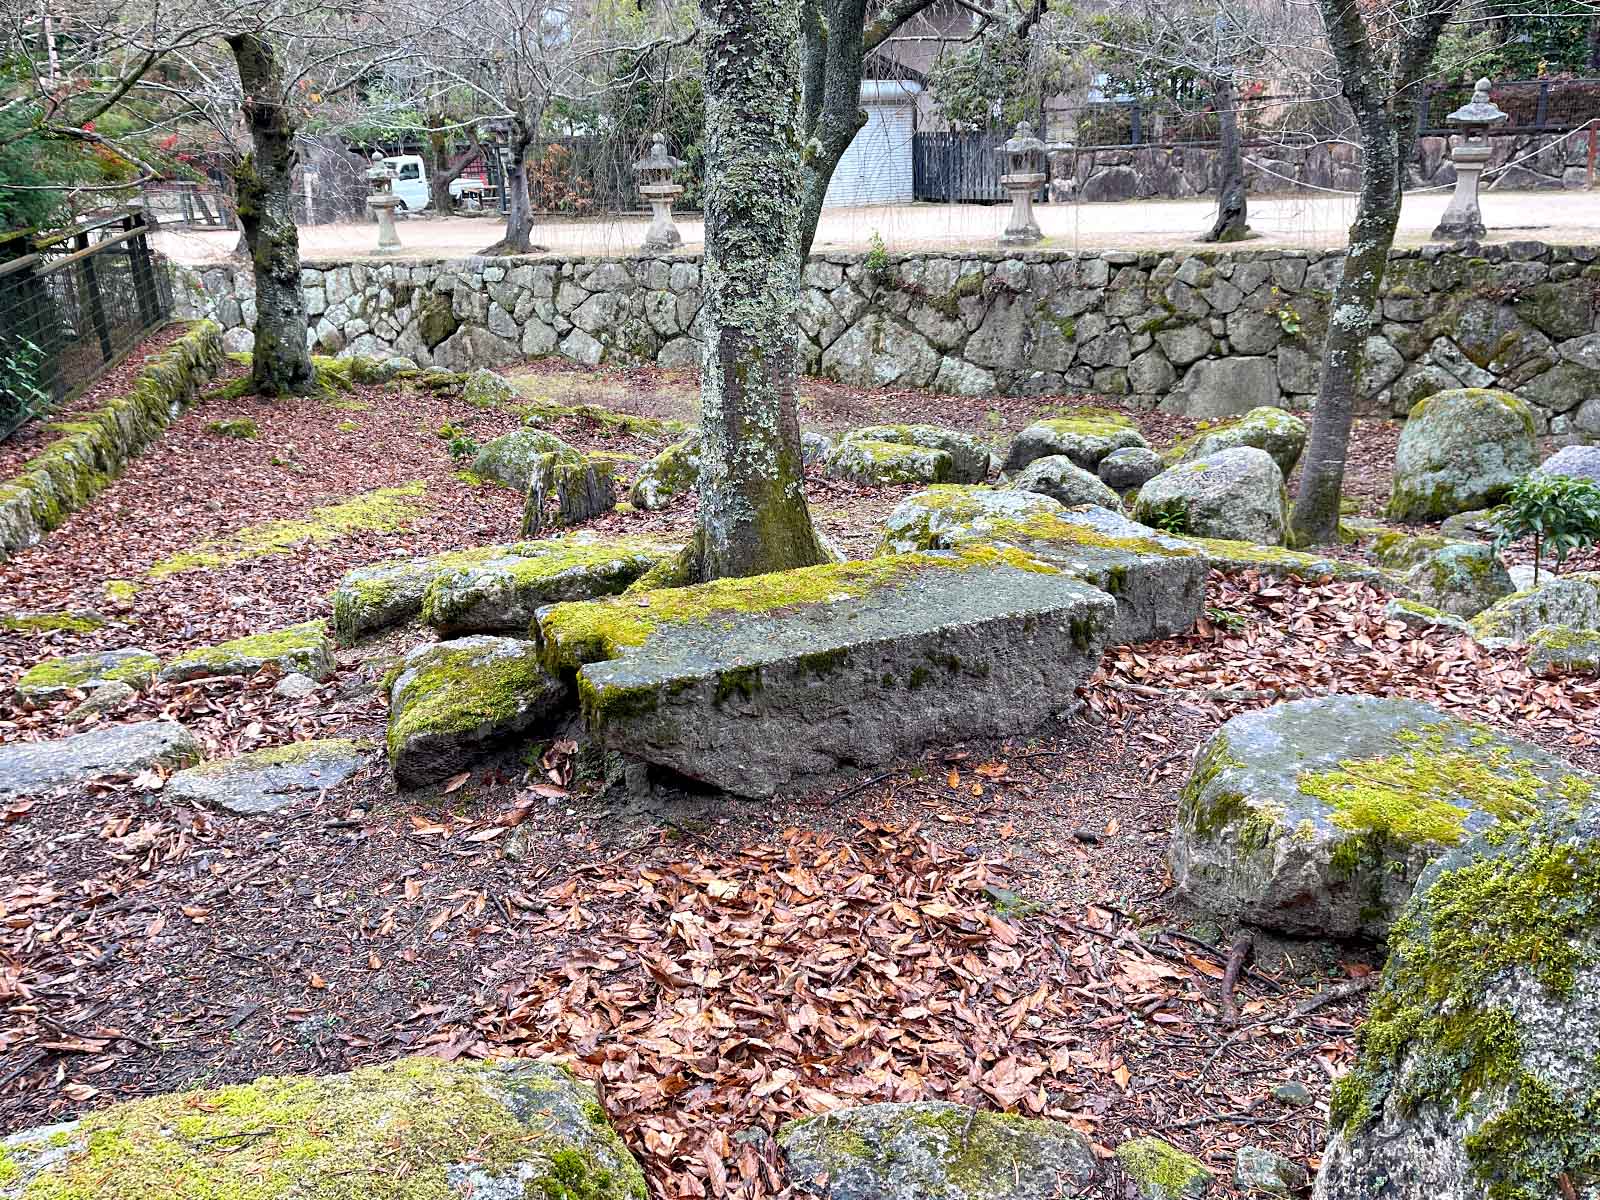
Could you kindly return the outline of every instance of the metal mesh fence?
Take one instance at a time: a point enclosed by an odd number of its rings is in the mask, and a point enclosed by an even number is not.
[[[96,379],[104,369],[170,315],[173,306],[166,272],[158,269],[147,239],[148,228],[143,212],[119,214],[42,238],[14,237],[0,244],[0,423],[1,439]]]

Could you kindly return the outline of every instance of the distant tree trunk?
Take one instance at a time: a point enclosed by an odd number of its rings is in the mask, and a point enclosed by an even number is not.
[[[700,579],[750,575],[816,564],[827,560],[806,506],[795,391],[801,263],[800,220],[803,204],[802,134],[799,119],[799,8],[788,0],[700,0],[705,37],[706,146],[704,297],[707,339],[702,365],[702,425],[706,443],[692,572]]]
[[[1600,15],[1591,16],[1589,20],[1587,42],[1588,50],[1586,66],[1589,71],[1600,71]]]
[[[514,124],[511,136],[511,155],[505,181],[508,199],[508,215],[505,237],[481,251],[482,255],[493,256],[527,254],[545,249],[532,243],[533,218],[527,169],[527,155],[533,140],[531,132],[519,121]]]
[[[1330,544],[1337,540],[1343,479],[1365,344],[1379,316],[1379,293],[1399,219],[1405,166],[1401,142],[1415,127],[1417,87],[1455,5],[1444,2],[1411,26],[1393,52],[1392,65],[1379,66],[1359,8],[1342,0],[1319,0],[1344,92],[1357,118],[1363,155],[1361,188],[1340,282],[1335,291],[1323,349],[1318,397],[1292,518],[1292,532],[1296,545]]]
[[[434,211],[442,215],[451,215],[454,203],[449,187],[462,175],[467,166],[482,155],[483,151],[475,131],[469,126],[466,132],[470,144],[466,150],[450,155],[449,136],[444,130],[430,130],[427,135],[432,159],[429,169],[430,204]]]
[[[253,266],[257,310],[252,357],[251,387],[257,395],[309,394],[314,389],[315,377],[307,340],[308,313],[301,285],[298,236],[292,213],[291,192],[296,121],[292,108],[283,102],[285,92],[281,66],[269,41],[256,33],[246,33],[226,38],[237,64],[244,99],[243,112],[253,148],[234,169],[238,200],[237,211]]]
[[[1219,186],[1218,210],[1215,223],[1203,240],[1211,242],[1232,242],[1242,240],[1248,235],[1246,191],[1242,148],[1238,125],[1236,99],[1231,75],[1224,73],[1214,79],[1214,95],[1220,130],[1220,161],[1222,174]]]

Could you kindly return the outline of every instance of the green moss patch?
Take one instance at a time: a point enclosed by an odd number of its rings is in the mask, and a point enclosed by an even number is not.
[[[319,680],[331,674],[335,666],[325,626],[321,620],[313,620],[274,631],[265,632],[189,651],[168,662],[160,671],[163,680],[184,680],[209,676],[253,674],[268,663],[276,663],[286,672],[298,672]]]
[[[230,417],[209,421],[206,425],[207,431],[229,438],[241,440],[252,440],[260,436],[259,424],[253,419],[248,417]]]
[[[1116,1150],[1116,1160],[1128,1177],[1134,1180],[1145,1200],[1174,1200],[1202,1195],[1212,1184],[1213,1176],[1201,1161],[1157,1138],[1141,1137],[1124,1143]]]
[[[304,519],[275,521],[243,528],[228,537],[207,541],[191,550],[179,552],[159,561],[147,573],[157,579],[187,571],[220,568],[256,558],[291,553],[308,542],[320,545],[340,539],[352,533],[368,531],[393,532],[406,528],[423,510],[424,485],[420,482],[398,487],[377,489],[335,504],[316,507]]]
[[[77,634],[93,632],[106,626],[107,621],[97,614],[89,612],[31,612],[0,615],[0,630],[18,633],[68,633]]]

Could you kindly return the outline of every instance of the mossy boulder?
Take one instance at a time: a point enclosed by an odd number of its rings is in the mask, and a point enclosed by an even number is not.
[[[1447,853],[1426,872],[1389,936],[1389,956],[1358,1040],[1356,1066],[1335,1085],[1329,1116],[1330,1137],[1313,1193],[1320,1200],[1523,1200],[1595,1195],[1600,1175],[1600,885],[1600,803],[1575,791],[1563,801],[1516,829],[1492,829]]]
[[[990,451],[982,439],[967,433],[928,424],[883,424],[860,428],[845,434],[842,442],[858,441],[910,445],[944,451],[950,455],[952,464],[949,483],[980,483],[986,479],[989,471]]]
[[[1535,631],[1528,639],[1528,668],[1535,673],[1552,675],[1600,672],[1600,628],[1576,629],[1565,626],[1546,626]]]
[[[1481,640],[1495,640],[1510,644],[1527,643],[1538,630],[1549,627],[1584,629],[1600,628],[1600,572],[1577,572],[1560,576],[1543,574],[1538,585],[1509,595],[1478,614],[1472,621],[1474,635]]]
[[[407,655],[389,687],[388,752],[397,782],[404,787],[419,787],[442,780],[467,767],[492,744],[559,716],[565,709],[569,689],[543,669],[535,643],[506,637],[474,636],[421,646]]]
[[[1078,467],[1064,454],[1036,459],[1020,471],[1006,486],[1011,489],[1032,492],[1048,496],[1065,506],[1094,505],[1121,512],[1121,498],[1095,474]]]
[[[1374,561],[1384,568],[1404,572],[1409,571],[1438,552],[1453,545],[1474,544],[1477,540],[1425,533],[1356,520],[1344,523],[1355,532],[1359,540],[1370,540],[1367,549]]]
[[[1537,423],[1531,408],[1512,394],[1494,389],[1454,389],[1436,393],[1417,403],[1409,413],[1398,443],[1388,515],[1393,519],[1412,522],[1435,520],[1497,503],[1516,480],[1533,471],[1539,462],[1536,443]]]
[[[203,804],[241,815],[270,815],[305,798],[312,798],[343,783],[362,766],[365,755],[360,743],[345,739],[328,739],[290,743],[225,759],[210,760],[172,775],[163,794],[169,800]]]
[[[881,1103],[849,1108],[788,1122],[776,1132],[793,1181],[811,1195],[832,1200],[1050,1200],[1084,1194],[1098,1174],[1094,1153],[1083,1135],[1063,1124],[932,1101],[909,1103]]]
[[[1304,1191],[1310,1182],[1310,1176],[1304,1166],[1278,1153],[1254,1146],[1241,1146],[1235,1155],[1234,1186],[1246,1195],[1295,1195]]]
[[[334,627],[339,643],[347,645],[372,632],[419,617],[428,587],[441,575],[511,554],[514,544],[499,544],[445,552],[437,555],[377,563],[347,572],[331,596]]]
[[[466,403],[481,408],[491,408],[515,403],[518,395],[511,383],[501,375],[480,367],[468,374],[465,379],[461,396]]]
[[[1116,450],[1131,447],[1149,448],[1148,444],[1129,418],[1115,410],[1083,408],[1066,415],[1040,420],[1024,428],[1013,441],[1005,458],[1003,468],[1006,473],[1017,472],[1036,459],[1056,455],[1064,455],[1085,471],[1097,471],[1100,461]]]
[[[1428,555],[1414,566],[1406,576],[1406,580],[1419,602],[1463,618],[1473,617],[1515,591],[1511,577],[1492,547],[1486,543],[1464,542],[1448,544]]]
[[[160,670],[159,677],[163,682],[176,682],[205,677],[255,674],[269,664],[274,664],[285,674],[297,672],[318,680],[330,677],[337,670],[333,647],[323,620],[312,620],[281,629],[248,636],[189,651],[167,662]]]
[[[181,767],[200,759],[201,749],[196,739],[180,724],[166,719],[121,725],[103,725],[69,737],[47,741],[15,742],[0,747],[0,800],[22,795],[33,795],[111,774],[132,775],[152,766]]]
[[[1288,525],[1288,501],[1282,473],[1270,455],[1251,446],[1223,450],[1182,464],[1150,480],[1140,490],[1132,508],[1135,521],[1174,533],[1276,546],[1284,544]]]
[[[1140,1137],[1125,1142],[1118,1147],[1115,1156],[1118,1167],[1135,1186],[1142,1200],[1194,1200],[1208,1192],[1214,1182],[1214,1176],[1201,1161],[1158,1138]]]
[[[824,463],[823,473],[828,477],[867,486],[890,486],[912,484],[948,483],[954,479],[954,460],[947,451],[910,444],[857,439],[839,442]]]
[[[1417,601],[1400,598],[1394,598],[1386,603],[1383,614],[1386,621],[1398,623],[1409,629],[1420,631],[1440,630],[1470,636],[1472,631],[1470,625],[1466,620]]]
[[[704,452],[704,437],[698,433],[664,449],[641,469],[629,492],[629,500],[635,508],[651,511],[665,507],[679,496],[693,492],[698,487]]]
[[[19,678],[16,687],[19,698],[38,703],[59,699],[74,691],[91,691],[108,682],[118,681],[140,689],[148,685],[160,667],[160,660],[148,651],[130,648],[65,656],[46,660],[32,667]]]
[[[1126,447],[1110,453],[1101,460],[1097,469],[1098,478],[1119,495],[1131,491],[1135,491],[1164,471],[1167,466],[1161,455],[1146,447]]]
[[[1244,446],[1263,450],[1271,456],[1285,478],[1292,474],[1306,445],[1309,429],[1302,419],[1282,409],[1270,406],[1263,406],[1251,410],[1240,418],[1200,430],[1190,437],[1177,442],[1164,456],[1169,465],[1189,461],[1223,450]]]
[[[966,485],[935,486],[915,493],[900,502],[885,521],[877,554],[900,554],[947,548],[959,542],[978,540],[1031,517],[1061,514],[1064,506],[1050,497],[1034,492]]]
[[[106,618],[96,612],[85,610],[69,610],[65,611],[21,611],[0,615],[0,631],[29,634],[67,633],[71,634],[88,633],[105,627],[108,623]]]
[[[1382,938],[1429,863],[1476,833],[1491,829],[1510,831],[1554,805],[1589,796],[1600,781],[1519,738],[1458,720],[1419,702],[1354,696],[1331,696],[1282,704],[1229,719],[1202,747],[1181,796],[1168,858],[1178,891],[1208,912],[1296,935]]]
[[[456,1200],[460,1197],[556,1200],[647,1200],[645,1177],[600,1109],[594,1090],[555,1065],[529,1060],[490,1063],[417,1057],[330,1076],[269,1076],[244,1084],[164,1095],[112,1105],[73,1122],[17,1133],[0,1141],[0,1200],[309,1200]]]
[[[214,419],[206,424],[207,431],[228,438],[238,440],[252,440],[260,436],[259,424],[252,418],[243,416]]]
[[[524,426],[492,440],[480,447],[471,467],[472,472],[481,478],[491,480],[524,494],[544,466],[544,460],[551,457],[581,462],[582,454],[556,435],[530,426]]]
[[[499,553],[436,571],[424,594],[421,609],[423,620],[446,637],[467,633],[528,632],[538,607],[551,603],[585,600],[622,592],[646,572],[677,557],[677,548],[643,538],[606,538],[580,533],[561,538],[516,543],[503,547]]]

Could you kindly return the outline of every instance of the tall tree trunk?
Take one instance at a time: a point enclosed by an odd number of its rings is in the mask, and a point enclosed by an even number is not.
[[[1235,242],[1248,237],[1247,202],[1242,147],[1238,124],[1236,100],[1231,74],[1221,73],[1214,79],[1214,95],[1220,130],[1220,162],[1222,174],[1219,186],[1218,212],[1214,225],[1204,239],[1210,242]]]
[[[512,133],[510,162],[505,181],[508,199],[508,214],[505,236],[500,240],[478,253],[491,256],[527,254],[545,249],[532,243],[533,220],[526,158],[532,142],[532,135],[518,122]]]
[[[297,230],[293,220],[291,192],[296,120],[291,107],[284,103],[285,90],[281,66],[270,43],[259,34],[247,33],[226,38],[236,61],[244,99],[243,112],[253,148],[234,169],[238,215],[253,266],[257,311],[252,358],[251,388],[258,395],[310,394],[316,383],[308,345],[308,313],[300,279],[301,270]]]
[[[803,184],[799,65],[799,8],[788,0],[700,0],[705,37],[706,145],[704,296],[707,338],[702,364],[702,424],[705,440],[694,572],[701,579],[750,575],[816,564],[827,560],[806,506],[795,394],[801,263],[800,230]]]
[[[449,149],[449,135],[441,130],[430,130],[427,135],[432,159],[429,169],[430,203],[435,212],[448,216],[453,210],[454,202],[450,192],[450,185],[461,176],[467,166],[484,153],[475,130],[469,126],[466,132],[469,142],[468,149],[452,155]]]
[[[1370,42],[1361,8],[1344,0],[1318,0],[1345,94],[1357,119],[1363,152],[1362,183],[1341,279],[1335,291],[1324,342],[1317,404],[1291,521],[1292,537],[1297,545],[1331,544],[1337,540],[1344,471],[1366,341],[1378,319],[1380,289],[1399,219],[1405,167],[1400,143],[1416,129],[1419,86],[1455,4],[1449,0],[1422,14],[1381,63]]]

